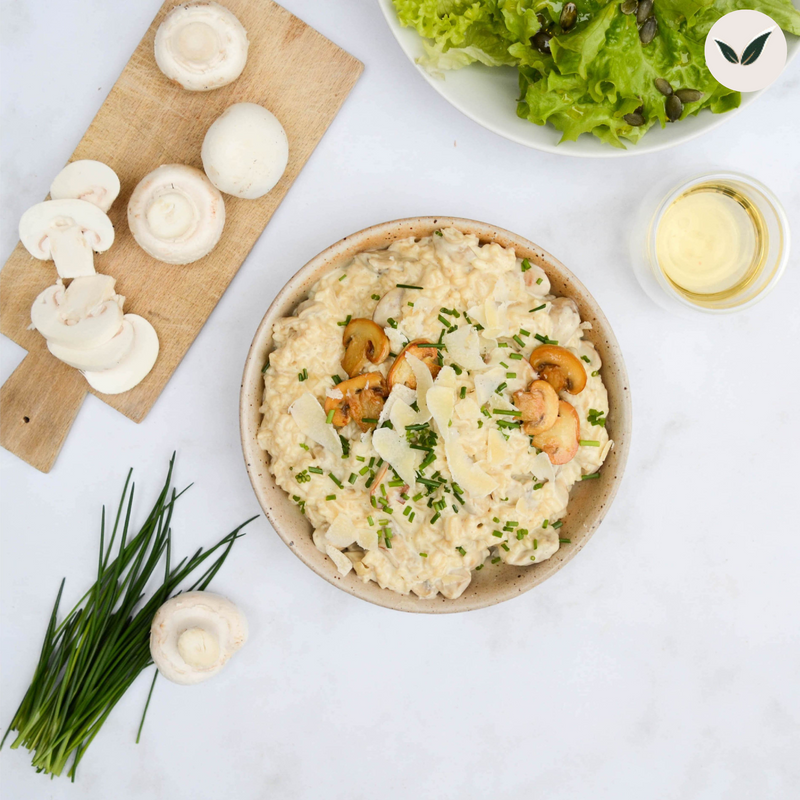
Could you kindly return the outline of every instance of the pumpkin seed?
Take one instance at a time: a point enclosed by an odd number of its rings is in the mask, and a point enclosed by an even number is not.
[[[637,23],[641,25],[651,16],[654,4],[652,0],[641,0],[638,5],[636,15]]]
[[[573,2],[568,2],[563,7],[560,17],[559,23],[562,30],[567,31],[571,30],[574,26],[577,20],[577,5]]]
[[[630,125],[636,127],[641,126],[646,124],[646,121],[643,115],[640,112],[637,111],[624,115],[623,119]]]
[[[637,11],[638,5],[638,0],[623,0],[620,9],[623,14],[629,15],[633,14]]]
[[[654,82],[657,89],[660,93],[666,96],[669,96],[674,92],[670,84],[666,79],[662,78],[657,78]]]
[[[690,89],[680,89],[675,92],[676,95],[684,104],[699,101],[704,95],[704,93],[698,90]]]
[[[657,34],[658,26],[656,18],[651,16],[646,19],[639,31],[640,40],[643,45],[647,45],[651,43]]]
[[[677,120],[681,117],[683,110],[683,104],[677,94],[673,94],[666,99],[665,108],[668,119],[673,122]]]
[[[534,48],[545,55],[551,55],[550,41],[553,35],[544,31],[540,30],[532,37],[531,42]]]

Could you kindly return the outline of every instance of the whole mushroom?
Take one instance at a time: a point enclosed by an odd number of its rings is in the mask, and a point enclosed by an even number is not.
[[[193,591],[177,595],[162,605],[156,613],[151,624],[150,647],[152,657],[160,673],[169,680],[178,684],[189,685],[204,681],[216,675],[228,661],[232,654],[246,642],[248,634],[247,621],[238,607],[225,598],[211,592]]]
[[[239,103],[230,106],[208,129],[202,145],[201,156],[205,172],[216,188],[223,192],[245,199],[256,199],[268,193],[277,183],[285,171],[288,161],[289,150],[287,136],[279,120],[268,109],[253,103]]]
[[[240,76],[246,63],[249,45],[246,31],[237,18],[231,11],[215,2],[197,2],[179,5],[172,9],[161,24],[156,34],[154,47],[156,63],[166,77],[190,91],[209,91],[229,84]]]
[[[140,181],[131,196],[127,211],[130,230],[138,244],[152,257],[170,264],[185,265],[198,260],[208,254],[219,241],[225,223],[225,206],[220,193],[200,170],[186,165],[173,164],[158,167]]]

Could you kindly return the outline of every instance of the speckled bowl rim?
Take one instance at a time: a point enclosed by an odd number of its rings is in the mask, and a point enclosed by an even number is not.
[[[279,536],[303,563],[331,584],[356,597],[390,609],[421,613],[454,613],[487,607],[513,598],[537,586],[573,559],[599,527],[620,486],[630,445],[632,411],[628,378],[622,354],[608,320],[583,284],[557,259],[530,241],[501,228],[481,222],[452,217],[434,216],[395,220],[375,225],[341,239],[311,260],[292,277],[273,300],[256,332],[245,363],[240,396],[240,431],[246,467],[258,501]],[[464,593],[454,601],[441,597],[426,600],[380,588],[375,582],[364,583],[352,572],[342,577],[330,559],[316,548],[311,537],[312,527],[288,494],[275,483],[268,467],[268,455],[256,442],[263,391],[262,368],[272,347],[272,330],[275,320],[292,314],[297,305],[305,299],[311,286],[327,271],[345,263],[360,251],[384,248],[401,238],[426,236],[445,226],[478,236],[481,242],[497,242],[542,267],[550,278],[553,294],[569,296],[577,302],[582,319],[593,324],[585,337],[595,344],[603,361],[603,379],[609,394],[609,436],[616,442],[601,470],[599,479],[579,483],[573,488],[562,534],[572,540],[547,561],[524,567],[489,564],[474,576]]]

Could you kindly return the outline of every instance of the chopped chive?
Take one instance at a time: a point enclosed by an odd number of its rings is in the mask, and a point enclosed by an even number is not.
[[[566,544],[571,543],[571,539],[569,538],[559,538],[559,542],[563,544]]]
[[[460,390],[460,396],[461,400],[466,398],[467,388],[466,386],[462,386]]]
[[[346,278],[346,274],[344,274],[338,279],[340,283],[342,281]]]
[[[450,322],[444,318],[443,319],[442,315],[438,315],[437,319],[444,325],[448,328],[450,327]]]
[[[516,353],[512,353],[508,355],[510,359],[519,360],[523,360],[523,358],[522,354]]]
[[[547,303],[543,303],[535,308],[529,310],[529,313],[533,313],[540,310],[545,308]]]
[[[261,371],[263,375],[268,370],[270,366],[270,362],[268,361],[267,361]]]
[[[371,424],[375,425],[379,422],[377,418],[368,418],[364,417],[361,421],[366,424]]]
[[[435,235],[437,235],[441,237],[443,234],[441,230],[437,230],[436,232],[435,230]]]
[[[498,342],[498,345],[496,346],[503,348],[509,348],[509,344],[506,342]]]
[[[545,529],[548,527],[549,521],[550,520],[546,519],[543,522],[541,527],[544,529]]]
[[[335,409],[330,409],[326,416],[326,422],[327,424],[331,424],[335,413]]]
[[[504,382],[499,385],[495,391],[496,394],[501,395],[502,391],[506,389],[508,384]]]
[[[334,500],[336,499],[336,495],[334,494],[330,494],[332,495],[327,495],[325,499],[328,501]]]
[[[596,440],[579,440],[579,445],[583,446],[600,447],[600,442]]]
[[[513,372],[508,372],[507,371],[506,376],[508,379],[516,379],[517,375],[517,373]]]
[[[482,569],[484,565],[482,564],[481,564],[475,567],[476,572]]]
[[[342,327],[346,327],[350,322],[353,316],[348,314],[345,320],[339,322],[336,324]]]
[[[466,554],[466,550],[461,546],[457,546],[455,549],[459,552],[462,557],[467,555]]]
[[[492,534],[494,537],[501,538],[503,537],[503,533],[501,531],[497,530],[494,530]]]
[[[308,379],[308,373],[306,368],[305,368],[300,372],[298,374],[298,379],[301,383],[302,382]]]
[[[594,370],[596,371],[592,371],[591,375],[592,377],[596,377],[600,375],[599,370]]]
[[[337,375],[332,375],[332,379],[335,385],[337,385],[342,382],[342,378]]]
[[[355,456],[356,460],[363,463],[364,462],[366,462],[366,458],[362,456]]]
[[[515,334],[512,338],[519,346],[524,348],[525,347],[525,343],[523,341],[519,336]]]
[[[311,466],[313,467],[308,467],[308,471],[312,473],[319,474],[323,474],[324,470],[322,468]]]
[[[372,516],[368,516],[367,518],[369,526],[374,526],[374,520]]]
[[[377,294],[372,294],[371,297],[374,300],[379,301],[381,298],[381,296]]]
[[[531,265],[528,259],[523,259],[521,263],[521,270],[523,273],[526,272],[531,269]]]
[[[351,474],[348,479],[349,484],[355,484],[359,476],[355,473],[351,473]]]
[[[371,495],[370,500],[371,504],[373,508],[377,508],[377,501],[375,497]],[[368,482],[367,484],[367,488],[369,488],[370,483]],[[370,482],[371,482],[372,478],[371,477]]]
[[[459,377],[463,372],[463,370],[458,364],[454,363],[453,362],[452,367],[452,368]]]
[[[538,539],[535,539],[534,537],[533,544],[533,548],[534,550],[538,549]]]
[[[558,529],[559,528],[563,525],[563,521],[561,520],[558,521],[552,524],[552,526],[554,529]]]
[[[522,417],[522,412],[518,410],[508,409],[493,409],[492,413],[496,415],[505,415],[517,417]]]
[[[398,324],[393,318],[388,318],[387,321],[390,327],[397,330]]]
[[[596,471],[596,473],[584,475],[581,478],[581,480],[587,480],[596,479],[600,477],[600,473]]]
[[[389,487],[392,488],[400,487],[405,485],[405,482],[401,479],[394,479],[388,483]]]
[[[424,287],[413,285],[411,285],[398,283],[396,284],[397,288],[420,290],[424,289],[422,288]]]
[[[428,554],[420,551],[419,556],[423,558],[427,558],[428,556]]]
[[[415,512],[413,511],[412,511],[409,516],[409,522],[413,522],[415,516]]]
[[[381,482],[380,487],[381,493],[384,499],[385,497],[386,499],[387,495],[386,488],[384,484],[382,483]]]
[[[507,543],[506,542],[502,542],[504,543],[501,543],[501,546],[504,550],[508,552],[510,549]]]
[[[409,301],[407,303],[408,306],[413,308],[415,304],[413,302]]]
[[[543,277],[542,279],[541,277],[536,280],[536,284],[540,286],[543,281]]]
[[[491,559],[491,563],[497,565],[495,564],[499,564],[501,560],[500,557],[494,557]]]
[[[300,447],[307,451],[311,450],[310,449],[308,445],[304,443],[300,443]]]
[[[446,349],[446,345],[440,342],[436,343],[418,343],[415,347],[428,348]]]
[[[431,519],[431,524],[434,524],[441,516],[440,512],[438,510]]]
[[[531,335],[530,332],[524,329],[520,329],[519,333],[523,336],[529,336]]]
[[[585,355],[581,355],[581,359],[586,363],[591,363],[590,360],[590,358]]]
[[[537,490],[541,489],[544,485],[544,483],[537,483],[533,485],[533,490]]]
[[[419,502],[420,498],[421,500],[423,496],[423,493],[418,493],[411,499],[415,502]]]
[[[502,366],[506,369],[510,368],[508,367],[510,366],[506,363],[502,361],[498,363]]]
[[[406,506],[403,511],[403,515],[406,516],[408,516],[409,515],[411,511],[411,507],[410,506]]]

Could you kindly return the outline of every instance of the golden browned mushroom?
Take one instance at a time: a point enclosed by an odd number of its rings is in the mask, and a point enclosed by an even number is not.
[[[550,384],[543,380],[536,380],[531,383],[527,390],[515,392],[513,396],[514,403],[522,413],[522,429],[527,435],[532,436],[543,433],[551,428],[557,420],[559,399],[555,390]]]
[[[441,368],[438,362],[438,347],[425,347],[419,345],[431,344],[426,338],[410,341],[398,355],[389,371],[387,378],[390,390],[396,385],[400,383],[414,389],[418,388],[415,374],[405,358],[409,354],[416,357],[426,365],[430,371],[433,378],[437,376]]]
[[[575,455],[579,448],[579,435],[580,423],[578,415],[573,406],[564,401],[559,401],[558,408],[558,417],[554,425],[548,430],[531,438],[534,446],[546,453],[552,464],[561,465],[570,461]]]
[[[325,413],[335,412],[331,421],[335,427],[344,427],[352,418],[362,431],[367,431],[375,427],[383,407],[387,393],[385,380],[379,372],[369,372],[339,383],[336,388],[342,393],[342,397],[327,397],[325,403]]]
[[[350,377],[357,375],[363,368],[368,360],[375,365],[382,363],[387,357],[390,351],[390,342],[381,327],[371,320],[360,318],[350,320],[345,328],[343,336],[343,344],[346,351],[341,363],[343,368]]]
[[[530,358],[530,362],[534,370],[558,392],[565,390],[572,394],[579,394],[586,386],[586,372],[579,358],[563,347],[552,345],[543,345],[533,351]]]

